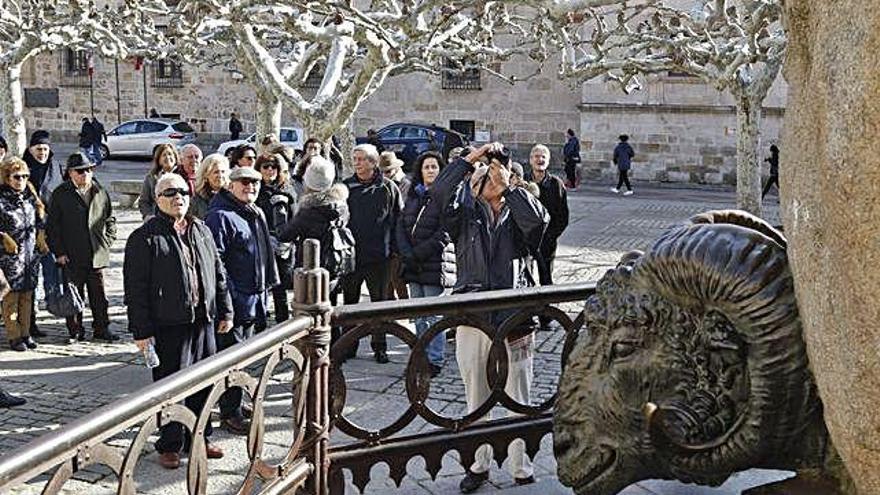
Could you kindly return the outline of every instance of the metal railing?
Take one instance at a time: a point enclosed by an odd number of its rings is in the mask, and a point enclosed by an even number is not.
[[[189,494],[207,492],[207,459],[204,434],[213,406],[228,388],[239,386],[252,398],[254,410],[247,443],[248,466],[238,493],[290,493],[299,488],[314,494],[343,493],[343,470],[351,471],[354,483],[363,490],[373,464],[387,462],[397,483],[405,476],[407,460],[419,455],[425,458],[427,470],[435,477],[440,468],[441,458],[448,450],[458,450],[463,463],[473,462],[475,449],[486,442],[495,448],[496,458],[506,455],[508,445],[517,438],[525,440],[527,454],[534,456],[543,437],[550,431],[555,393],[536,404],[519,404],[504,392],[508,364],[504,344],[506,337],[526,319],[538,314],[558,322],[564,343],[559,365],[563,366],[584,318],[577,310],[574,318],[551,304],[583,300],[595,290],[593,283],[362,304],[331,308],[327,271],[317,268],[318,242],[306,241],[304,266],[294,273],[294,318],[193,366],[139,390],[136,395],[115,402],[23,446],[18,453],[0,457],[0,494],[54,469],[42,493],[57,494],[74,473],[94,464],[104,464],[118,476],[117,494],[131,494],[137,492],[133,474],[149,436],[166,423],[180,422],[192,433],[187,480]],[[354,423],[345,413],[346,382],[344,368],[335,364],[346,349],[380,329],[396,337],[411,350],[405,373],[408,408],[393,424],[370,430]],[[482,406],[459,417],[447,417],[432,410],[427,402],[431,381],[424,347],[435,335],[462,324],[482,330],[492,342],[488,365],[491,394]],[[294,434],[285,438],[286,453],[278,464],[271,464],[263,458],[265,423],[263,402],[269,380],[282,361],[292,363]],[[417,316],[444,315],[419,339],[395,320]],[[198,418],[181,403],[183,399],[207,387],[211,388],[206,404]],[[516,312],[496,328],[480,315],[487,311],[516,308]],[[498,405],[517,413],[518,417],[482,422],[484,414]],[[404,435],[401,431],[419,417],[437,428],[417,435]],[[332,427],[355,439],[343,445],[328,445]],[[330,322],[350,329],[330,348]],[[133,433],[133,440],[122,447],[108,440],[124,432]],[[251,376],[245,368],[262,363],[260,376]]]

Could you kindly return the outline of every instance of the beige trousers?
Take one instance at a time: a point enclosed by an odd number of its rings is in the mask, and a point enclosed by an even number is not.
[[[14,341],[29,336],[33,291],[26,291],[22,292],[12,291],[5,296],[2,301],[2,314],[7,334],[8,341]]]

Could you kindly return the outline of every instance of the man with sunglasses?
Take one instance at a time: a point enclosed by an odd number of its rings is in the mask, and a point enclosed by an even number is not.
[[[110,248],[116,237],[116,223],[109,195],[94,177],[95,164],[82,152],[71,154],[66,163],[66,169],[69,179],[54,190],[49,205],[47,224],[48,243],[58,265],[62,266],[67,280],[75,284],[81,293],[87,287],[89,304],[93,317],[93,335],[96,340],[114,341],[120,338],[109,330],[108,303],[104,289],[103,270],[109,263]],[[66,320],[71,339],[85,340],[82,312]]]
[[[129,328],[139,349],[143,352],[152,342],[159,358],[159,365],[152,369],[153,380],[157,381],[216,353],[215,329],[220,336],[232,329],[233,309],[228,290],[226,273],[214,243],[211,231],[199,220],[189,215],[190,193],[185,180],[177,174],[167,173],[158,178],[155,189],[158,212],[132,233],[126,244],[123,273]],[[191,437],[178,422],[162,426],[156,446],[160,464],[167,469],[177,469],[180,464],[180,454]],[[211,390],[206,388],[187,398],[184,403],[195,415],[199,415]],[[223,457],[222,450],[206,442],[212,431],[210,420],[205,429],[207,457],[213,459]]]
[[[234,324],[231,332],[217,334],[218,352],[252,337],[256,324],[266,324],[268,291],[280,283],[268,226],[264,214],[255,203],[258,197],[262,175],[252,167],[241,166],[231,170],[229,187],[218,192],[211,202],[205,222],[211,231],[220,257],[228,275],[230,293],[233,305]],[[224,394],[220,400],[221,426],[233,434],[246,435],[249,431],[245,419],[248,410],[242,408],[242,388],[235,387]]]
[[[525,287],[534,285],[534,278],[530,271],[532,255],[538,252],[544,232],[551,218],[537,198],[525,189],[511,184],[510,152],[499,143],[489,143],[456,160],[442,171],[431,187],[432,198],[445,208],[446,225],[456,248],[456,281],[453,294]],[[492,341],[481,329],[463,325],[456,329],[456,356],[464,385],[468,412],[476,411],[491,395],[486,370]],[[534,320],[527,317],[506,334],[508,357],[508,376],[505,390],[512,399],[522,404],[529,404],[531,384]],[[488,480],[490,467],[493,457],[491,447],[484,445],[477,450],[474,463],[466,468],[466,475],[459,485],[462,493],[474,492]],[[533,469],[521,439],[511,443],[509,469],[517,485],[534,483]],[[518,309],[492,311],[485,315],[487,332],[497,331]]]

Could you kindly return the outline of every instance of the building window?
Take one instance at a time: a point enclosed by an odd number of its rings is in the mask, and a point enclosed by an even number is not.
[[[449,120],[449,128],[464,135],[469,141],[474,141],[475,137],[475,121],[471,120]]]
[[[671,78],[693,78],[697,77],[692,74],[686,72],[674,71],[667,71],[667,76]]]
[[[61,50],[60,63],[60,71],[61,75],[60,86],[75,87],[89,87],[90,85],[88,70],[89,60],[89,55],[87,51],[75,50],[68,48]]]
[[[181,63],[173,59],[161,59],[153,62],[153,82],[152,86],[156,88],[178,88],[183,87],[182,67]]]
[[[324,64],[320,63],[315,63],[312,67],[308,74],[306,80],[302,83],[301,88],[315,89],[319,89],[324,76],[325,68]]]
[[[481,90],[481,71],[476,68],[462,69],[459,64],[455,63],[451,60],[447,59],[442,70],[442,80],[441,85],[442,89],[465,90]]]

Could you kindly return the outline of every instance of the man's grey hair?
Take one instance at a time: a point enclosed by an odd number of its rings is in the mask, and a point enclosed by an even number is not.
[[[374,164],[378,164],[379,158],[379,153],[376,147],[371,144],[366,143],[362,144],[356,145],[353,149],[352,153],[359,151],[363,152],[366,156],[366,158]]]
[[[163,173],[157,180],[154,190],[154,195],[158,197],[160,193],[166,189],[173,187],[184,189],[188,189],[188,184],[179,174],[173,173]]]
[[[542,144],[537,144],[535,145],[534,145],[530,152],[529,156],[533,155],[536,151],[543,151],[549,158],[551,155],[549,148],[546,145]]]
[[[190,150],[193,150],[198,151],[199,155],[204,155],[203,154],[200,148],[196,145],[192,143],[188,143],[180,148],[180,153],[181,155],[186,152]]]

